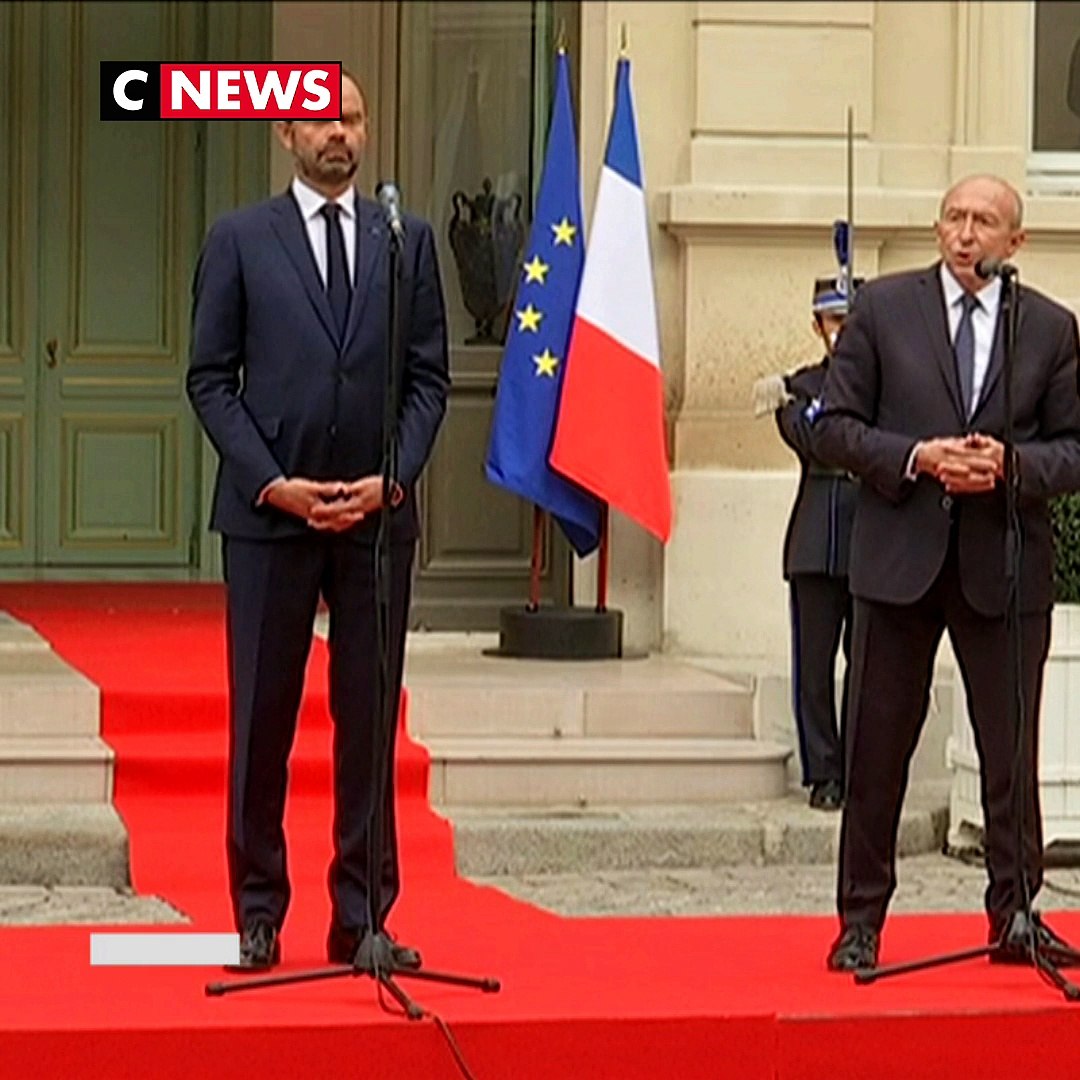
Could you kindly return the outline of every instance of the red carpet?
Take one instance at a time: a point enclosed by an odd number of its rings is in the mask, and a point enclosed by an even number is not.
[[[391,926],[401,938],[421,947],[429,968],[498,976],[504,987],[498,995],[410,982],[419,1001],[448,1020],[478,1080],[577,1078],[890,1078],[1064,1076],[1080,1068],[1080,1005],[1069,1006],[1031,972],[973,962],[864,988],[824,971],[822,959],[835,927],[830,918],[562,919],[454,877],[449,827],[426,805],[427,759],[422,749],[403,737],[398,762],[404,889]],[[351,978],[214,999],[203,996],[204,982],[220,973],[193,969],[99,969],[88,966],[90,928],[0,929],[0,1080],[17,1077],[289,1078],[358,1076],[434,1080],[459,1076],[437,1029],[383,1014],[369,980]],[[226,710],[221,595],[217,586],[34,585],[0,586],[0,607],[33,624],[63,656],[102,687],[104,735],[118,753],[116,802],[130,830],[136,889],[165,897],[205,931],[230,930],[223,850]],[[315,647],[293,765],[288,822],[294,899],[283,937],[285,971],[320,965],[328,908],[324,879],[330,852],[329,742],[322,643]],[[983,917],[925,915],[890,919],[882,959],[899,960],[977,944],[984,931]],[[1080,939],[1080,916],[1060,914],[1053,923],[1074,941]]]

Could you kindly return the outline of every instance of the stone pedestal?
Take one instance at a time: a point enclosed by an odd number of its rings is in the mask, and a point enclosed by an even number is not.
[[[1039,750],[1040,795],[1043,815],[1044,844],[1080,841],[1080,726],[1076,723],[1080,712],[1080,605],[1058,604],[1053,611],[1050,652],[1045,670],[1040,721]],[[982,830],[983,818],[980,797],[980,771],[963,688],[957,671],[954,695],[953,728],[948,747],[949,762],[953,770],[950,798],[950,842],[961,842],[965,828]]]

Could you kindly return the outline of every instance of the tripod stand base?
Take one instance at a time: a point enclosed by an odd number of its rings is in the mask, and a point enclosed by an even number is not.
[[[376,934],[365,932],[351,960],[352,966],[360,972],[374,975],[381,971],[404,971],[418,970],[422,965],[421,955],[415,949],[398,945],[384,932]]]
[[[1070,1003],[1080,1001],[1080,988],[1061,973],[1061,967],[1080,966],[1080,952],[1049,931],[1036,912],[1020,910],[1013,913],[1003,934],[996,943],[908,962],[856,970],[853,977],[856,984],[865,985],[887,978],[985,957],[993,964],[1034,967],[1049,979]]]
[[[411,1020],[421,1019],[426,1014],[398,985],[396,980],[403,977],[479,990],[484,993],[499,992],[501,983],[492,977],[476,977],[422,969],[416,951],[398,946],[384,932],[364,934],[352,964],[336,964],[325,967],[283,974],[208,983],[205,987],[206,996],[218,997],[250,990],[347,977],[368,976],[386,988]],[[399,961],[403,953],[410,953],[416,957],[416,963]]]

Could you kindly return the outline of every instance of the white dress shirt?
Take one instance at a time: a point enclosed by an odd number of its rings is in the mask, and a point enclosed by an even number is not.
[[[291,188],[300,208],[309,241],[324,288],[327,281],[327,223],[321,211],[324,204],[335,201],[340,208],[340,217],[350,282],[355,282],[356,242],[356,190],[351,185],[337,200],[329,200],[298,177],[294,177]],[[279,476],[265,485],[256,498],[256,506],[264,505],[269,489],[284,480],[284,476]]]
[[[975,294],[980,304],[972,311],[972,323],[974,342],[973,401],[966,403],[969,416],[979,400],[989,365],[1000,304],[1002,283],[1000,277],[996,276]],[[965,291],[943,261],[940,267],[940,277],[946,308],[950,340],[954,344],[962,313],[962,299]],[[920,443],[916,443],[908,459],[905,476],[913,481],[917,477],[916,460]]]
[[[1000,304],[1002,283],[1000,277],[995,276],[975,294],[980,304],[973,310],[971,318],[974,338],[973,401],[965,403],[969,416],[980,397],[989,365]],[[943,261],[940,268],[940,275],[948,320],[950,339],[954,344],[962,313],[962,301],[965,291]]]
[[[322,207],[329,202],[336,202],[340,209],[340,218],[350,282],[355,283],[356,243],[356,189],[351,186],[335,200],[329,200],[298,177],[293,177],[292,192],[299,205],[305,225],[308,238],[324,288],[327,280],[327,226],[325,217],[321,213]]]

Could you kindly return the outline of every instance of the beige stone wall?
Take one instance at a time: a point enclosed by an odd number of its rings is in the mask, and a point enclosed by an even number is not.
[[[833,265],[828,240],[831,220],[845,215],[846,158],[844,135],[847,107],[854,109],[856,258],[859,272],[872,275],[922,263],[934,257],[930,228],[940,193],[952,180],[974,169],[993,169],[1022,185],[1026,159],[1030,5],[1024,2],[824,3],[702,2],[695,5],[693,24],[695,71],[693,126],[684,133],[691,147],[689,181],[671,186],[661,207],[664,224],[682,243],[685,278],[682,402],[674,427],[676,469],[783,467],[788,457],[767,425],[753,423],[746,404],[755,377],[805,359],[815,351],[806,327],[810,281]]]
[[[781,670],[787,659],[787,612],[779,576],[780,541],[794,483],[794,459],[780,441],[770,420],[752,419],[749,388],[759,375],[796,366],[817,356],[807,325],[811,279],[833,268],[829,237],[832,219],[845,216],[845,110],[854,109],[856,261],[858,273],[872,276],[928,263],[936,256],[931,228],[942,190],[971,171],[998,171],[1026,191],[1032,7],[1028,2],[792,3],[701,2],[692,6],[691,27],[694,79],[691,123],[682,131],[689,158],[688,176],[653,194],[662,228],[679,242],[681,295],[662,294],[662,320],[683,332],[664,362],[679,393],[673,428],[673,479],[679,516],[665,560],[663,634],[669,649],[724,655],[735,664]],[[1028,245],[1017,259],[1027,282],[1076,307],[1080,302],[1080,205],[1074,197],[1027,196]],[[685,29],[671,25],[665,32],[682,41]],[[662,138],[673,138],[666,120]],[[639,97],[650,90],[639,80]]]
[[[1016,260],[1026,281],[1080,311],[1080,201],[1027,190],[1033,5],[1024,1],[886,3],[698,3],[691,22],[694,80],[693,117],[683,133],[689,156],[688,176],[653,194],[663,228],[678,241],[680,294],[662,293],[661,319],[684,335],[664,361],[679,397],[672,421],[677,528],[664,557],[662,640],[671,651],[720,656],[730,670],[754,673],[761,688],[761,730],[775,738],[792,737],[786,706],[788,653],[787,598],[779,573],[782,536],[795,485],[794,458],[782,445],[770,420],[753,420],[748,397],[755,377],[807,361],[817,352],[806,328],[811,278],[831,269],[830,225],[845,212],[845,119],[848,105],[854,108],[856,261],[858,273],[873,276],[928,263],[936,256],[931,229],[941,192],[954,180],[973,171],[1000,172],[1025,192],[1029,241]],[[948,708],[932,710],[914,771],[921,776],[944,776]],[[946,647],[938,659],[935,699],[949,700],[953,658]],[[672,25],[667,32],[682,40],[683,30]]]

